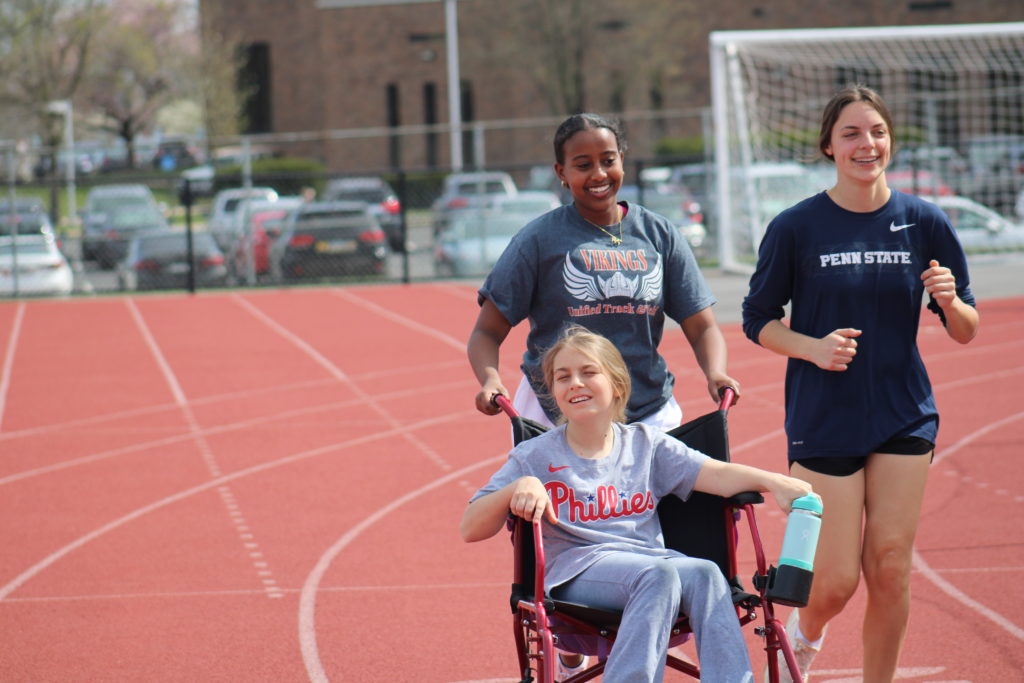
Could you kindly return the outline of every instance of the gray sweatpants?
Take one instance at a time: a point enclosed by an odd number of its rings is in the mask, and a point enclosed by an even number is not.
[[[625,552],[616,552],[601,559],[568,582],[554,588],[552,592],[554,598],[600,608],[622,610],[623,616],[618,634],[607,661],[603,679],[609,683],[648,682],[660,683],[663,679],[670,631],[681,604],[689,617],[695,635],[702,680],[714,683],[753,683],[753,677],[749,657],[732,601],[729,588],[718,567],[710,561],[682,556],[669,558],[648,556]]]

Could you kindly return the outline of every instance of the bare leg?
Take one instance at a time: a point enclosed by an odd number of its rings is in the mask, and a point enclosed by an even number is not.
[[[814,568],[814,576],[809,604],[799,611],[800,630],[810,642],[820,638],[828,622],[840,613],[854,593],[859,581],[861,562],[861,537],[865,500],[865,474],[864,470],[842,477],[819,474],[794,463],[789,474],[812,484],[815,492],[822,498],[824,512]]]
[[[866,512],[862,566],[868,593],[868,599],[863,628],[864,660],[864,682],[881,683],[893,680],[909,619],[910,595],[910,577],[913,544],[918,524],[930,462],[930,455],[915,456],[883,454],[872,454],[866,467]]]

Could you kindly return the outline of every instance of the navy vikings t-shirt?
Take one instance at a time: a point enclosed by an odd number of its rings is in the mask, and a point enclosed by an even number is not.
[[[577,323],[612,340],[623,355],[631,372],[632,391],[626,417],[633,422],[657,411],[671,395],[674,381],[657,349],[661,341],[666,317],[679,322],[715,303],[692,252],[679,230],[667,219],[636,204],[629,204],[622,225],[622,244],[612,245],[610,237],[585,221],[573,205],[562,206],[530,222],[517,233],[484,282],[478,295],[491,301],[513,326],[528,318],[531,326],[521,366],[550,419],[557,418],[557,408],[547,399],[540,365],[543,352],[554,344],[565,325]]]

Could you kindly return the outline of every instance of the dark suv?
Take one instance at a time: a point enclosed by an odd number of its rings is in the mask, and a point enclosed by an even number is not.
[[[348,177],[329,180],[322,195],[325,201],[360,201],[369,204],[371,214],[376,216],[381,228],[386,234],[390,247],[395,251],[404,251],[404,244],[400,201],[391,186],[380,177]]]

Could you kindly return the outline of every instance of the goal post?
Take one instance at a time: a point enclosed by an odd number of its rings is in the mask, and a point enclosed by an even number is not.
[[[722,269],[749,272],[755,263],[757,246],[767,224],[779,211],[814,193],[832,186],[835,169],[816,153],[822,107],[838,89],[859,82],[880,92],[893,114],[897,154],[890,165],[889,185],[921,194],[946,191],[966,196],[1008,214],[1024,181],[1024,22],[996,24],[711,32],[709,39],[713,134],[713,209],[719,259]]]

